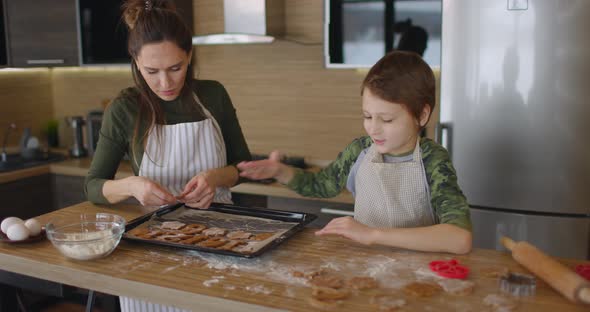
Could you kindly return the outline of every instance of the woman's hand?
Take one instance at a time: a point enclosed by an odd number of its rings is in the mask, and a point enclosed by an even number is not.
[[[273,178],[284,184],[287,184],[293,176],[293,169],[290,167],[280,162],[280,152],[276,151],[271,152],[268,159],[264,160],[242,162],[236,165],[240,171],[239,176],[254,180],[259,180]]]
[[[209,208],[210,205],[214,198],[217,187],[213,181],[209,172],[203,172],[192,178],[186,185],[182,193],[176,197],[178,200],[185,203],[185,205],[195,208],[205,209]]]
[[[147,206],[159,206],[176,203],[177,201],[175,197],[167,190],[161,186],[157,183],[145,177],[139,176],[135,176],[130,178],[129,185],[131,195],[137,199],[142,205]]]
[[[365,245],[370,245],[374,243],[374,233],[375,229],[369,227],[355,220],[352,217],[348,216],[333,219],[322,229],[314,233],[319,236],[332,234],[335,235],[339,235],[344,237],[355,241]]]

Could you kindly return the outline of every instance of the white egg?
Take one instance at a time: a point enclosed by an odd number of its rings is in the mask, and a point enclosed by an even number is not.
[[[16,223],[11,225],[8,229],[6,234],[9,239],[11,240],[18,241],[26,239],[29,237],[29,231],[26,226],[22,223]]]
[[[14,224],[16,223],[20,223],[23,224],[23,223],[22,219],[15,217],[10,217],[6,218],[1,222],[0,227],[1,231],[6,234],[9,227]]]
[[[25,221],[24,224],[27,228],[29,231],[30,236],[36,236],[40,234],[41,230],[41,224],[36,219],[32,218]]]

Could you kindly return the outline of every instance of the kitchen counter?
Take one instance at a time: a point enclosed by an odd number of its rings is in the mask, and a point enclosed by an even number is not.
[[[293,277],[292,271],[310,272],[321,269],[333,270],[345,278],[356,276],[375,276],[381,284],[380,290],[365,290],[354,293],[338,307],[337,311],[370,311],[377,310],[370,303],[370,298],[379,293],[392,293],[404,297],[407,302],[406,311],[481,311],[483,298],[498,291],[496,278],[486,277],[482,272],[489,269],[506,268],[518,272],[526,271],[513,260],[508,253],[490,250],[475,250],[468,255],[456,256],[440,253],[421,253],[374,246],[370,247],[359,245],[337,237],[314,237],[312,229],[305,229],[270,252],[258,258],[247,259],[134,243],[123,241],[112,254],[105,258],[92,261],[76,261],[65,258],[47,240],[28,244],[0,244],[0,266],[4,270],[65,284],[111,294],[128,296],[189,309],[198,306],[200,310],[213,311],[267,311],[281,309],[300,311],[314,310],[308,303],[311,291],[302,278]],[[474,292],[469,296],[458,297],[443,293],[424,299],[409,298],[397,289],[407,283],[417,279],[417,270],[428,266],[429,261],[454,258],[471,269],[469,279],[476,284]],[[517,311],[587,311],[587,306],[573,304],[539,280],[536,296],[521,299]],[[129,220],[155,209],[131,205],[99,206],[87,202],[39,216],[41,223],[60,216],[102,212],[116,213]],[[560,260],[567,265],[572,266],[581,262],[573,260]]]
[[[24,178],[46,174],[50,174],[85,177],[90,166],[91,158],[81,158],[79,159],[70,159],[37,167],[3,173],[0,173],[0,184],[10,182]],[[259,195],[280,197],[298,199],[312,199],[299,195],[278,183],[267,184],[253,183],[243,183],[231,188],[232,192],[238,193]],[[354,200],[350,192],[344,190],[341,194],[333,198],[313,198],[313,200],[338,203],[353,204]],[[132,169],[128,162],[122,162],[118,170],[116,177],[118,179],[132,175]]]

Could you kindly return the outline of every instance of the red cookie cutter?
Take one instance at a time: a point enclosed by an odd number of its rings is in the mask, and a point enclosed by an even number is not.
[[[589,280],[590,282],[590,264],[581,264],[576,266],[575,271],[581,276],[587,280]]]
[[[438,275],[447,278],[464,279],[468,276],[469,272],[469,268],[464,266],[460,265],[458,261],[454,259],[447,261],[442,260],[429,262],[430,269]]]

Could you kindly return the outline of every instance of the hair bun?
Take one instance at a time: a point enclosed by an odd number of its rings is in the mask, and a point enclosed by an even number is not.
[[[150,11],[157,9],[175,11],[175,6],[172,0],[126,0],[122,7],[123,9],[123,18],[125,22],[129,29],[134,29],[137,22],[141,15]]]

